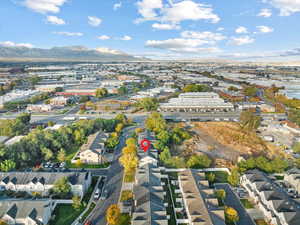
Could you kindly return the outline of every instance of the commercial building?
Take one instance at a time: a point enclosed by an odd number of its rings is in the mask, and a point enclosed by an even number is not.
[[[59,106],[63,106],[67,105],[70,101],[70,98],[62,96],[58,96],[58,97],[51,98],[50,101],[50,105]]]
[[[180,172],[178,177],[180,190],[181,190],[183,200],[188,219],[188,224],[193,225],[203,225],[201,224],[210,225],[225,225],[225,221],[224,210],[220,209],[218,205],[218,201],[215,197],[214,193],[214,189],[211,189],[208,182],[205,177],[205,173],[199,172],[195,170],[189,170],[191,169]]]
[[[0,108],[2,108],[6,102],[15,101],[21,101],[31,97],[39,94],[40,92],[36,90],[14,90],[2,96],[0,96]]]
[[[250,197],[255,201],[259,208],[263,213],[268,223],[275,225],[300,225],[300,203],[292,198],[286,193],[284,189],[277,184],[264,173],[258,170],[251,170],[242,175],[240,180],[242,185],[248,192]]]
[[[51,109],[53,109],[51,105],[45,104],[28,104],[26,108],[27,111],[32,112],[48,112],[53,110]]]
[[[50,189],[53,188],[56,181],[64,177],[67,178],[71,188],[71,192],[75,195],[83,197],[87,190],[91,184],[91,176],[90,172],[30,172],[0,172],[0,190],[9,190],[13,191],[18,192],[24,191],[30,194],[33,192],[37,192],[44,196],[48,196]]]
[[[233,104],[225,102],[222,98],[219,97],[219,95],[213,92],[194,92],[190,93],[184,93],[179,95],[178,98],[171,98],[168,103],[161,103],[159,109],[160,111],[167,112],[201,112],[224,111],[234,111],[234,107]]]

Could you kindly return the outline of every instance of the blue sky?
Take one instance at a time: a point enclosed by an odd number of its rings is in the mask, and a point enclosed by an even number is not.
[[[109,51],[116,54],[120,51],[135,55],[146,56],[152,58],[207,58],[216,57],[238,59],[273,59],[290,60],[299,59],[300,53],[299,39],[300,35],[300,0],[1,0],[0,7],[0,45],[15,47],[22,46],[44,48],[50,48],[54,46],[66,46],[81,45],[101,51]]]

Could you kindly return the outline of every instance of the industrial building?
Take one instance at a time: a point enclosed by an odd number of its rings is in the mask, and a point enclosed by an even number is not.
[[[201,112],[224,111],[234,111],[234,107],[233,104],[225,102],[222,98],[219,97],[219,95],[213,92],[193,92],[189,93],[184,93],[179,95],[178,98],[171,98],[168,103],[161,103],[159,109],[160,111],[167,112]]]

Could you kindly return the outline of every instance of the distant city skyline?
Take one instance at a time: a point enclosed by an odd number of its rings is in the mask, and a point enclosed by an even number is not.
[[[83,46],[103,52],[108,52],[113,54],[120,52],[125,52],[134,56],[141,56],[156,59],[193,59],[210,58],[256,60],[300,60],[299,30],[300,12],[300,0],[250,0],[244,1],[228,0],[224,1],[216,0],[82,0],[2,0],[0,7],[0,46],[38,48],[50,48],[56,46]]]

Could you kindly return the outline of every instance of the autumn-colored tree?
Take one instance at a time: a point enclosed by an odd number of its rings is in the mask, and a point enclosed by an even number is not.
[[[135,134],[138,135],[138,134],[143,132],[143,128],[136,128],[135,130]]]
[[[133,171],[137,166],[138,164],[138,159],[136,155],[134,154],[123,154],[119,159],[120,162],[124,168],[126,173],[129,172]]]
[[[72,199],[73,202],[72,206],[75,210],[79,210],[80,209],[82,205],[81,200],[79,196],[73,196]]]
[[[8,223],[4,220],[1,219],[0,221],[0,225],[8,225]]]
[[[121,212],[117,204],[113,204],[107,209],[106,214],[106,219],[109,225],[117,225],[119,223],[120,215],[121,217]]]
[[[126,154],[136,154],[137,150],[136,146],[134,145],[131,145],[127,146],[122,149],[122,153],[123,155]]]
[[[61,149],[58,153],[57,157],[58,161],[63,162],[66,160],[66,153],[64,149]]]
[[[76,167],[80,168],[82,165],[82,161],[79,159],[77,159],[75,163]]]
[[[124,127],[124,124],[120,123],[118,123],[115,129],[116,132],[119,133],[121,132]]]
[[[225,209],[225,216],[226,220],[232,223],[236,223],[239,219],[239,217],[238,213],[234,208],[226,206]]]
[[[228,179],[229,184],[231,184],[233,186],[238,186],[240,181],[240,175],[238,171],[238,168],[233,168],[235,169],[232,169],[231,173],[228,177],[227,179]]]
[[[126,145],[128,146],[132,145],[136,145],[136,139],[134,138],[128,138],[126,141]]]

